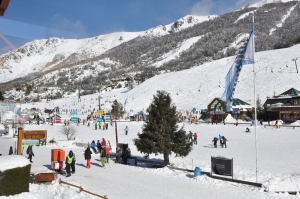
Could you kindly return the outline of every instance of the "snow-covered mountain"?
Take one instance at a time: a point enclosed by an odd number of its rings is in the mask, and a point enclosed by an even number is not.
[[[248,8],[218,17],[214,16],[199,17],[190,15],[182,18],[168,25],[161,25],[146,31],[130,33],[126,32],[113,33],[80,40],[75,40],[64,38],[50,38],[46,40],[37,40],[30,42],[18,49],[0,56],[2,60],[0,70],[0,82],[12,86],[16,83],[22,84],[34,82],[37,87],[26,99],[32,99],[39,93],[40,98],[61,92],[59,96],[69,97],[80,86],[83,91],[90,89],[86,94],[95,93],[102,89],[107,92],[117,88],[133,87],[147,79],[149,79],[129,92],[118,95],[118,99],[124,101],[128,97],[128,107],[143,109],[147,107],[153,94],[158,90],[166,90],[172,94],[174,102],[182,108],[187,109],[194,107],[202,108],[215,97],[220,97],[224,89],[224,78],[235,57],[226,57],[230,55],[236,55],[236,51],[246,39],[250,30],[251,24],[248,24],[250,12],[255,10],[260,21],[256,37],[257,46],[273,45],[268,38],[272,36],[275,40],[280,42],[281,31],[285,32],[286,24],[291,23],[290,17],[295,17],[295,13],[300,9],[300,5],[297,1],[284,4],[270,5],[260,10],[255,8]],[[298,79],[294,68],[295,64],[292,60],[297,58],[298,45],[290,48],[267,51],[257,53],[257,68],[258,94],[263,101],[268,96],[280,93],[292,87],[297,88],[297,84],[293,82],[287,84],[285,79]],[[248,75],[241,77],[235,94],[242,99],[253,104],[252,84],[251,66],[244,69]],[[224,29],[221,22],[229,19],[231,25],[240,24],[241,32],[234,37],[227,38],[226,33],[237,31],[233,29]],[[273,19],[272,25],[261,27],[262,21],[271,22],[263,17],[272,17],[276,9],[280,10],[282,19],[278,20]],[[178,62],[190,56],[193,65],[185,67],[187,62]],[[104,84],[104,77],[108,78],[108,85],[102,88],[98,85]],[[159,69],[169,63],[173,64],[172,70],[167,68]],[[220,35],[216,36],[212,34],[216,26],[223,28],[215,32]],[[217,40],[222,41],[218,49],[212,42]],[[199,53],[206,55],[204,60],[197,60]],[[135,78],[151,74],[152,78],[137,79]],[[270,1],[262,1],[255,6],[262,6]],[[18,82],[9,82],[17,78],[24,78]],[[170,72],[189,68],[194,68],[178,72]],[[136,97],[136,93],[145,93],[138,95],[147,97]],[[166,44],[171,48],[164,51]],[[213,61],[218,58],[218,52],[221,59]],[[67,86],[74,86],[70,90]],[[143,47],[147,48],[144,54]],[[158,39],[161,43],[155,43]],[[135,84],[130,87],[129,83]],[[263,28],[267,29],[259,32]],[[213,50],[216,54],[212,54]]]
[[[75,59],[69,60],[74,62],[74,64],[83,60],[99,56],[108,50],[137,37],[150,36],[161,36],[180,31],[207,20],[215,18],[215,15],[209,16],[195,16],[189,15],[180,19],[173,23],[166,25],[161,25],[150,29],[146,31],[136,32],[119,32],[101,35],[91,38],[77,40],[64,38],[52,38],[40,40],[34,40],[15,50],[0,56],[1,61],[0,64],[0,83],[6,82],[18,78],[23,77],[31,73],[38,72],[44,72],[52,69],[53,66],[73,55],[77,55]]]

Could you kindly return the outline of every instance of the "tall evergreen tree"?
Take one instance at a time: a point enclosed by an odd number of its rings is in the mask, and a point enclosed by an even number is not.
[[[154,153],[155,155],[162,154],[164,155],[164,165],[170,164],[169,159],[169,155],[173,153],[180,156],[187,156],[192,148],[192,143],[188,142],[188,138],[186,132],[182,126],[178,131],[177,121],[179,117],[176,112],[176,107],[172,104],[172,100],[169,93],[162,91],[157,91],[157,93],[147,110],[149,114],[149,122],[145,123],[142,128],[142,133],[138,133],[138,138],[134,139],[134,143],[139,151],[148,155]]]
[[[119,117],[123,115],[124,113],[123,109],[123,105],[116,100],[114,100],[112,106],[111,114],[117,117]]]

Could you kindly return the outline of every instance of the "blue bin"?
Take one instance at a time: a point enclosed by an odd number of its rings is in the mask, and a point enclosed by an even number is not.
[[[201,174],[201,169],[199,167],[195,167],[194,173],[194,177],[200,176]]]

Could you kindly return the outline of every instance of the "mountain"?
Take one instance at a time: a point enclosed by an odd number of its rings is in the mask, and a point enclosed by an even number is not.
[[[251,30],[252,18],[252,13],[255,12],[255,42],[256,52],[289,47],[300,42],[300,6],[299,1],[265,3],[271,1],[264,1],[255,7],[247,6],[239,10],[219,16],[209,16],[205,17],[187,16],[169,25],[161,25],[143,32],[129,33],[124,32],[111,34],[80,40],[73,40],[65,38],[52,38],[30,42],[18,49],[0,56],[2,63],[0,74],[1,87],[6,90],[13,87],[23,90],[27,99],[33,98],[34,93],[45,93],[44,96],[54,95],[53,98],[58,98],[74,93],[79,86],[84,94],[91,94],[104,90],[108,91],[113,89],[125,87],[131,89],[148,79],[159,74],[188,69],[207,64],[214,63],[213,60],[220,60],[237,54],[239,47],[243,45]],[[222,70],[222,76],[225,77],[226,72]],[[211,87],[211,92],[217,88]],[[216,67],[215,71],[220,70]]]

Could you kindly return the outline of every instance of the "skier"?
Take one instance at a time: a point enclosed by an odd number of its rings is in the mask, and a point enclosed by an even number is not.
[[[227,143],[227,139],[223,136],[222,137],[222,149],[225,144],[225,148],[227,148],[226,141]]]
[[[70,169],[73,159],[73,154],[71,150],[68,155],[67,154],[65,162],[66,166],[66,170],[67,174],[66,177],[72,176],[71,175]]]
[[[125,131],[125,135],[127,135],[129,130],[128,126],[126,126],[124,130]]]
[[[85,150],[85,159],[87,162],[86,166],[88,167],[86,168],[90,168],[91,166],[90,161],[92,152],[90,151],[90,147],[86,147],[88,148]]]
[[[191,141],[192,142],[193,138],[192,140],[193,136],[193,134],[190,130],[188,136],[188,141]]]
[[[97,130],[97,122],[95,122],[95,130]]]
[[[26,159],[29,159],[31,163],[33,163],[32,160],[32,156],[34,156],[34,154],[32,148],[33,145],[29,145],[26,151],[27,155],[28,153],[28,158]]]
[[[211,141],[214,142],[214,147],[217,148],[217,144],[218,138],[217,137],[213,137],[215,138]]]
[[[197,145],[197,140],[198,136],[197,133],[194,133],[193,137],[194,135],[194,144]]]

